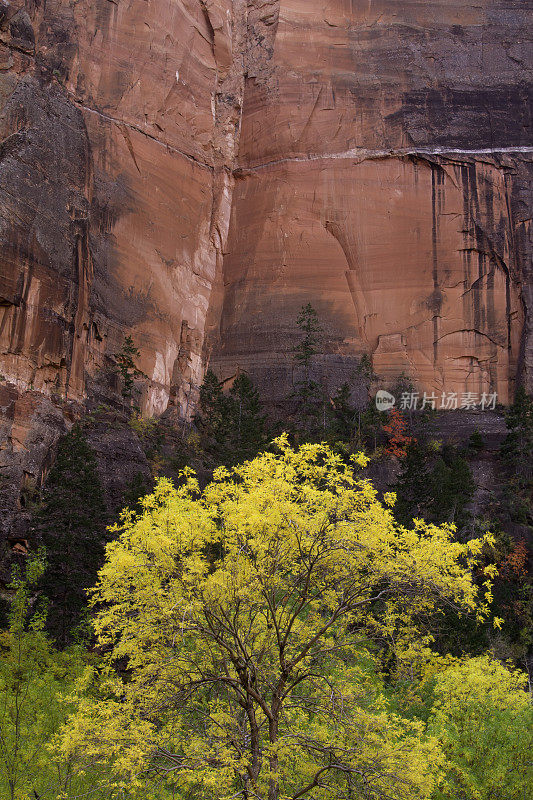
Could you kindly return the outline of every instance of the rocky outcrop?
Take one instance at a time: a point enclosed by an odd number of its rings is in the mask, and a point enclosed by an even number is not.
[[[0,385],[0,546],[6,542],[10,548],[25,541],[38,485],[44,478],[53,461],[57,441],[66,431],[72,420],[72,415],[69,408],[58,408],[49,398],[38,392],[20,393],[15,387]],[[2,577],[0,568],[0,583]]]
[[[85,0],[0,0],[0,373],[3,377],[1,464],[17,464],[18,478],[8,478],[13,504],[21,503],[22,480],[40,481],[58,435],[90,398],[112,400],[114,357],[129,333],[140,350],[141,404],[145,414],[159,414],[169,407],[190,416],[207,361],[225,378],[244,368],[254,375],[273,402],[290,388],[298,309],[309,301],[317,308],[325,328],[323,363],[334,384],[350,376],[363,353],[372,354],[375,371],[388,383],[405,371],[422,391],[497,391],[502,403],[510,398],[517,375],[523,375],[533,390],[533,279],[531,263],[531,80],[530,4],[519,0],[399,2],[393,0]],[[27,427],[23,436],[12,436],[14,418]]]

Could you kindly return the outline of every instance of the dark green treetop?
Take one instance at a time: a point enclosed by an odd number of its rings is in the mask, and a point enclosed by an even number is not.
[[[125,400],[132,400],[134,384],[134,379],[142,374],[136,365],[135,360],[140,356],[140,352],[135,345],[130,334],[125,339],[121,351],[115,355],[122,381],[122,395]]]

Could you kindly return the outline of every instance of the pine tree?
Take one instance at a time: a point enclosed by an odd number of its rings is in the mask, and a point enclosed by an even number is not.
[[[373,371],[372,355],[368,353],[362,353],[359,363],[356,369],[356,373],[364,379],[367,383],[370,388],[371,383],[378,377]]]
[[[472,498],[476,487],[468,461],[454,448],[450,448],[449,456],[446,449],[444,453],[449,472],[444,494],[439,491],[439,485],[435,485],[435,495],[443,506],[442,521],[449,521],[461,528],[467,520],[465,513],[465,508]],[[447,502],[447,508],[444,504],[443,500]]]
[[[384,418],[386,418],[386,412],[379,412],[373,402],[368,404],[363,411],[358,413],[359,420],[358,423],[359,428],[358,437],[362,446],[369,450],[376,450],[378,443],[378,439],[383,429]]]
[[[261,405],[258,392],[251,380],[245,373],[240,373],[235,380],[230,391],[230,398],[232,421],[232,463],[237,464],[256,456],[267,443],[266,430],[266,419],[261,413]]]
[[[261,405],[258,392],[251,380],[246,374],[242,373],[237,376],[229,393],[225,394],[217,377],[212,371],[208,369],[200,389],[199,404],[199,412],[194,420],[200,429],[203,449],[210,457],[214,465],[233,465],[256,456],[267,443],[266,421],[261,412]]]
[[[97,572],[103,561],[107,516],[102,486],[98,475],[95,455],[84,436],[81,427],[77,425],[59,443],[57,458],[49,474],[43,494],[43,503],[35,521],[36,531],[46,550],[48,564],[42,580],[42,591],[51,600],[47,626],[60,646],[65,646],[69,642],[73,626],[79,622],[86,605],[86,590],[95,583]]]
[[[297,427],[305,432],[309,438],[324,436],[326,425],[326,399],[323,389],[316,381],[311,379],[311,367],[314,357],[320,352],[323,330],[316,311],[310,303],[303,306],[297,319],[297,324],[303,336],[298,345],[293,348],[294,358],[297,365],[303,368],[304,375],[303,380],[297,382],[292,397],[296,402]]]
[[[351,390],[349,385],[346,381],[339,389],[331,401],[329,413],[330,420],[329,425],[329,436],[334,440],[352,443],[357,432],[357,421],[358,413],[351,401]]]
[[[483,450],[485,446],[483,438],[479,430],[475,429],[472,433],[469,438],[468,446],[469,450],[476,452]]]
[[[309,302],[307,305],[303,306],[297,319],[297,324],[303,335],[302,341],[293,349],[295,361],[305,368],[305,381],[309,383],[310,377],[310,367],[313,357],[319,353],[319,348],[322,338],[322,328],[316,311]]]
[[[403,462],[403,468],[395,488],[398,499],[395,508],[396,517],[403,525],[409,525],[414,518],[424,518],[427,514],[430,498],[429,464],[425,448],[414,440],[407,449],[406,457]]]
[[[451,488],[452,477],[450,468],[446,464],[443,458],[439,455],[430,473],[429,480],[429,499],[427,505],[427,512],[426,517],[431,521],[452,522],[456,505]]]
[[[122,395],[125,401],[131,404],[133,398],[134,378],[144,375],[137,367],[134,359],[140,357],[140,352],[133,342],[131,335],[128,335],[125,339],[123,346],[120,352],[115,355],[122,381]]]
[[[526,393],[524,388],[520,387],[517,392],[516,397],[506,416],[506,424],[509,432],[502,446],[502,456],[505,464],[517,479],[521,486],[526,486],[533,477],[533,398]]]
[[[507,478],[506,490],[504,494],[508,512],[512,520],[520,524],[527,524],[533,527],[533,398],[526,393],[524,388],[520,387],[517,392],[515,401],[506,414],[506,423],[508,430],[507,436],[501,448],[501,455]]]
[[[395,512],[402,524],[409,525],[415,517],[420,517],[429,522],[440,524],[447,522],[455,523],[460,528],[465,522],[465,508],[473,495],[475,486],[468,462],[452,447],[446,447],[436,459],[420,444],[413,442],[407,449],[407,455],[396,488],[398,499]]]
[[[220,382],[212,370],[208,369],[200,388],[199,399],[199,410],[195,417],[195,421],[200,431],[201,437],[201,443],[204,450],[213,460],[216,465],[225,464],[231,455],[228,441],[232,419],[231,418],[230,404],[227,397],[223,392]]]
[[[144,496],[149,493],[151,489],[146,478],[141,472],[137,472],[127,484],[123,495],[122,502],[123,507],[128,508],[135,513],[142,513],[142,506],[141,501]]]

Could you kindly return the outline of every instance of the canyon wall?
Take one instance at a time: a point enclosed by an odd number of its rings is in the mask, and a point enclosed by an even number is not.
[[[83,401],[96,374],[121,347],[125,334],[132,332],[141,353],[140,367],[148,379],[142,405],[148,414],[164,411],[172,391],[179,391],[189,379],[197,383],[202,377],[201,355],[206,313],[229,217],[230,194],[228,184],[242,96],[242,70],[233,75],[233,47],[243,47],[232,39],[231,0],[216,0],[208,12],[201,2],[63,2],[59,0],[18,4],[4,4],[2,31],[5,70],[0,73],[1,117],[0,197],[2,216],[0,277],[2,374],[18,387]]]
[[[115,359],[129,333],[142,354],[136,362],[144,374],[139,402],[145,414],[160,414],[171,404],[188,413],[191,391],[202,381],[205,322],[213,286],[220,280],[222,252],[229,222],[234,151],[240,125],[243,84],[242,58],[245,36],[244,1],[84,0],[73,4],[64,0],[0,0],[0,468],[3,479],[0,489],[0,528],[9,532],[23,482],[40,481],[56,439],[80,412],[86,399],[109,402],[117,390]]]
[[[533,147],[531,111],[531,3],[488,0],[474,4],[445,1],[281,0],[271,34],[271,55],[266,69],[247,73],[242,126],[229,238],[224,263],[225,296],[212,363],[223,376],[240,367],[250,371],[272,397],[290,388],[298,310],[311,301],[324,325],[327,372],[336,382],[351,375],[361,353],[372,353],[375,372],[389,385],[403,371],[422,392],[496,392],[504,404],[511,398],[517,372],[526,370],[531,388],[530,270],[531,254],[529,193]]]
[[[510,400],[518,374],[533,388],[533,281],[531,262],[531,3],[520,0],[411,0],[0,0],[0,450],[2,531],[9,532],[24,482],[41,481],[55,442],[88,400],[109,402],[117,391],[115,356],[130,333],[140,351],[140,403],[145,414],[160,414],[170,406],[189,416],[207,362],[225,379],[245,368],[272,402],[287,392],[293,379],[291,350],[297,339],[296,317],[303,303],[313,303],[325,328],[323,360],[334,383],[350,377],[363,352],[372,354],[375,371],[386,384],[405,371],[422,391],[496,391],[502,403]]]

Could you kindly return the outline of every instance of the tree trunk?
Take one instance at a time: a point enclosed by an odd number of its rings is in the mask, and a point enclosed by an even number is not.
[[[269,759],[270,774],[268,796],[268,800],[279,800],[279,780],[277,776],[279,765],[279,757],[276,753],[272,753]],[[279,717],[281,705],[279,698],[274,698],[272,705],[272,717],[269,722],[269,740],[271,746],[277,744],[279,729]],[[276,775],[276,777],[271,776]]]
[[[279,758],[277,753],[270,755],[269,762],[271,776],[269,780],[268,800],[279,800],[279,781],[277,775],[279,767]],[[270,741],[271,745],[275,745],[277,743],[278,729],[277,720],[275,721],[271,721],[269,727]],[[276,777],[272,777],[275,773]]]

